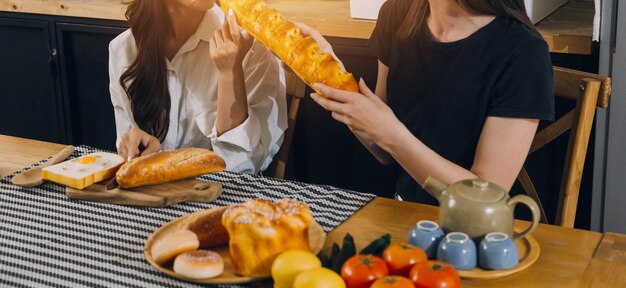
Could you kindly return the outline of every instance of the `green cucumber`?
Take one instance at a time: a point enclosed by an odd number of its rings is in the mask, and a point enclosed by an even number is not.
[[[319,252],[317,256],[320,260],[322,267],[328,268],[330,269],[332,264],[330,256],[324,251],[323,250]]]
[[[375,255],[380,257],[385,249],[390,245],[391,241],[391,235],[388,233],[373,241],[367,246],[360,251],[359,254],[370,255]]]
[[[339,274],[341,274],[341,269],[343,265],[348,259],[356,254],[356,249],[353,237],[348,233],[343,240],[343,244],[339,253],[335,256],[333,256],[332,263],[332,269]]]

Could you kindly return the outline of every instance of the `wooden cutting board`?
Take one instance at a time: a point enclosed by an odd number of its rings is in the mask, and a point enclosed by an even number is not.
[[[138,206],[157,207],[165,207],[175,203],[186,202],[210,202],[218,198],[223,191],[221,183],[213,182],[207,182],[195,179],[186,179],[162,184],[124,189],[119,187],[108,191],[105,187],[106,182],[97,183],[82,190],[66,187],[66,196],[71,199],[108,203],[113,204]]]
[[[6,168],[0,167],[0,179],[3,178],[11,173],[8,168]]]

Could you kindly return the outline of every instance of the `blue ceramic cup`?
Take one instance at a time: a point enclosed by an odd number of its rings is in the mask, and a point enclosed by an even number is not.
[[[448,263],[455,267],[458,270],[469,270],[475,268],[477,264],[477,252],[475,243],[471,240],[467,234],[459,232],[448,233],[440,242],[437,251],[437,259]]]
[[[443,230],[439,226],[436,222],[431,221],[427,220],[420,220],[417,224],[413,226],[409,232],[408,239],[408,243],[420,248],[425,251],[429,259],[435,259],[436,257],[438,244],[445,234]]]
[[[484,239],[480,242],[479,249],[479,266],[484,269],[497,270],[510,269],[516,266],[519,262],[517,247],[513,241],[507,234],[500,232],[493,232],[487,234]]]

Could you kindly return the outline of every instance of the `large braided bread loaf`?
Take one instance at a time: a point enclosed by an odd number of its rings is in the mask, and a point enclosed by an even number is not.
[[[220,0],[220,6],[225,13],[232,9],[241,27],[266,46],[285,63],[306,83],[310,86],[315,83],[323,83],[328,86],[343,90],[358,92],[358,86],[352,74],[345,71],[337,61],[328,53],[321,51],[319,45],[309,36],[303,36],[296,25],[282,16],[275,10],[266,7],[264,0]]]

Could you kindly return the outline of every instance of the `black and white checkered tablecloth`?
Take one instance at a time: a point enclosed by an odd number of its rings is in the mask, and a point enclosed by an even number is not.
[[[183,203],[164,208],[153,208],[126,206],[71,200],[64,195],[64,186],[48,183],[35,188],[22,188],[10,184],[11,175],[0,180],[0,287],[194,287],[198,285],[177,280],[157,271],[144,258],[143,249],[145,241],[152,232],[166,222],[189,213],[209,208],[237,204],[256,198],[275,200],[283,198],[295,198],[309,204],[315,218],[327,233],[376,196],[326,186],[306,184],[252,175],[227,172],[220,172],[199,177],[208,181],[220,181],[223,185],[224,193],[213,203]],[[97,150],[80,145],[71,157],[77,157]]]

